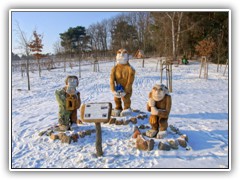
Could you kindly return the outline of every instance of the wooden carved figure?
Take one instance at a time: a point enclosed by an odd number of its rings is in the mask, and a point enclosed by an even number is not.
[[[133,67],[129,64],[129,57],[128,52],[124,49],[119,49],[117,52],[116,58],[117,64],[112,68],[110,78],[110,86],[111,90],[114,95],[114,100],[116,105],[115,110],[115,115],[118,116],[127,116],[131,114],[131,104],[132,86],[134,81],[135,71]],[[122,101],[123,103],[123,108],[122,105]]]
[[[67,76],[67,77],[65,80],[65,87],[62,88],[55,91],[55,95],[58,103],[59,105],[58,121],[59,125],[59,129],[64,131],[69,129],[71,124],[77,122],[77,108],[78,110],[81,104],[80,94],[76,89],[78,85],[78,78],[75,76]]]
[[[149,118],[149,122],[152,127],[152,128],[151,132],[149,136],[155,137],[160,131],[166,131],[166,130],[168,126],[168,119],[171,108],[171,97],[168,92],[168,89],[165,85],[161,84],[155,84],[152,89],[150,93],[149,92],[149,97],[147,105],[147,110],[152,113],[151,114]]]

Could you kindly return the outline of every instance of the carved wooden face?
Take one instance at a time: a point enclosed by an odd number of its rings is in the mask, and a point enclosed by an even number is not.
[[[153,88],[152,89],[152,97],[155,101],[159,101],[163,99],[168,91],[166,86],[164,85],[155,84]]]
[[[127,50],[125,49],[119,49],[117,52],[116,58],[117,62],[117,63],[122,64],[127,64],[128,60],[129,60],[129,56]]]
[[[67,83],[66,88],[67,86],[66,92],[69,94],[75,94],[76,92],[76,88],[78,85],[78,79],[74,78],[75,77],[71,77],[67,79]]]

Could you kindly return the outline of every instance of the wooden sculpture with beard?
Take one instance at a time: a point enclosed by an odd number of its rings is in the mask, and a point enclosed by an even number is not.
[[[171,108],[171,97],[168,92],[168,88],[164,85],[155,84],[152,90],[149,94],[149,97],[147,105],[147,110],[152,113],[151,114],[149,118],[149,123],[151,124],[152,128],[151,132],[149,136],[155,137],[154,136],[161,131],[166,131],[166,130],[168,126],[168,118]]]
[[[110,80],[110,86],[111,90],[114,95],[114,100],[116,105],[115,110],[115,116],[127,116],[131,114],[131,103],[132,87],[134,79],[135,74],[135,70],[134,69],[129,63],[129,56],[126,50],[124,49],[119,49],[117,52],[116,60],[117,62],[116,66],[113,67],[111,71]],[[122,87],[123,91],[119,92],[117,92],[117,87],[120,87],[118,86]],[[122,102],[123,101],[124,106],[122,109]]]

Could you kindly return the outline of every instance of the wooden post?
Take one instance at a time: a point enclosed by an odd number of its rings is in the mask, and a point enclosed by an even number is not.
[[[79,54],[79,78],[81,78],[81,58]]]
[[[157,60],[156,71],[156,73],[158,69],[158,65],[160,60]]]
[[[170,64],[169,77],[169,92],[172,92],[172,63]]]
[[[160,62],[160,82],[162,85],[162,81],[163,69],[163,64],[161,59]]]
[[[208,61],[206,58],[206,74],[205,79],[208,79],[208,64],[209,66]]]
[[[201,63],[199,76],[200,79],[202,72],[202,68],[204,70],[203,75],[204,73],[204,78],[207,79],[208,79],[208,61],[206,57],[204,55],[201,60]]]
[[[166,85],[169,89],[168,76],[168,69],[169,71],[168,66],[167,64],[165,65],[166,71]]]
[[[98,121],[98,123],[95,123],[96,131],[96,149],[97,155],[98,157],[103,155],[102,146],[102,136],[101,129],[101,125]]]
[[[200,68],[199,79],[201,76],[203,64],[203,58],[201,58],[201,63]]]
[[[224,71],[223,76],[225,76],[226,70],[228,66],[228,60],[227,58],[226,65]]]
[[[98,157],[103,155],[102,146],[102,139],[101,124],[99,123],[104,123],[109,122],[111,116],[112,108],[112,104],[109,102],[104,102],[102,103],[94,103],[82,104],[80,109],[80,113],[81,119],[85,122],[95,123],[96,133],[96,140],[95,144],[96,148],[96,154]]]
[[[144,59],[143,57],[142,64],[143,69],[144,67]]]

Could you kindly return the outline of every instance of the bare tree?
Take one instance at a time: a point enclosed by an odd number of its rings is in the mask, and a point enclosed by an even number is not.
[[[99,23],[94,24],[90,25],[88,29],[87,30],[88,35],[89,33],[90,38],[90,42],[92,50],[92,51],[107,52],[108,50],[108,46],[107,42],[108,36],[108,21],[106,20],[104,20]]]
[[[181,28],[181,24],[183,13],[184,12],[171,12],[173,13],[166,12],[167,17],[170,19],[171,23],[172,40],[172,52],[173,60],[175,61],[177,57],[178,51],[179,41]]]
[[[24,55],[26,56],[26,70],[27,78],[28,86],[28,90],[30,90],[30,83],[29,68],[29,64],[30,50],[29,46],[30,40],[28,40],[26,35],[21,28],[18,22],[16,22],[16,26],[17,28],[16,30],[19,42],[19,47]]]

